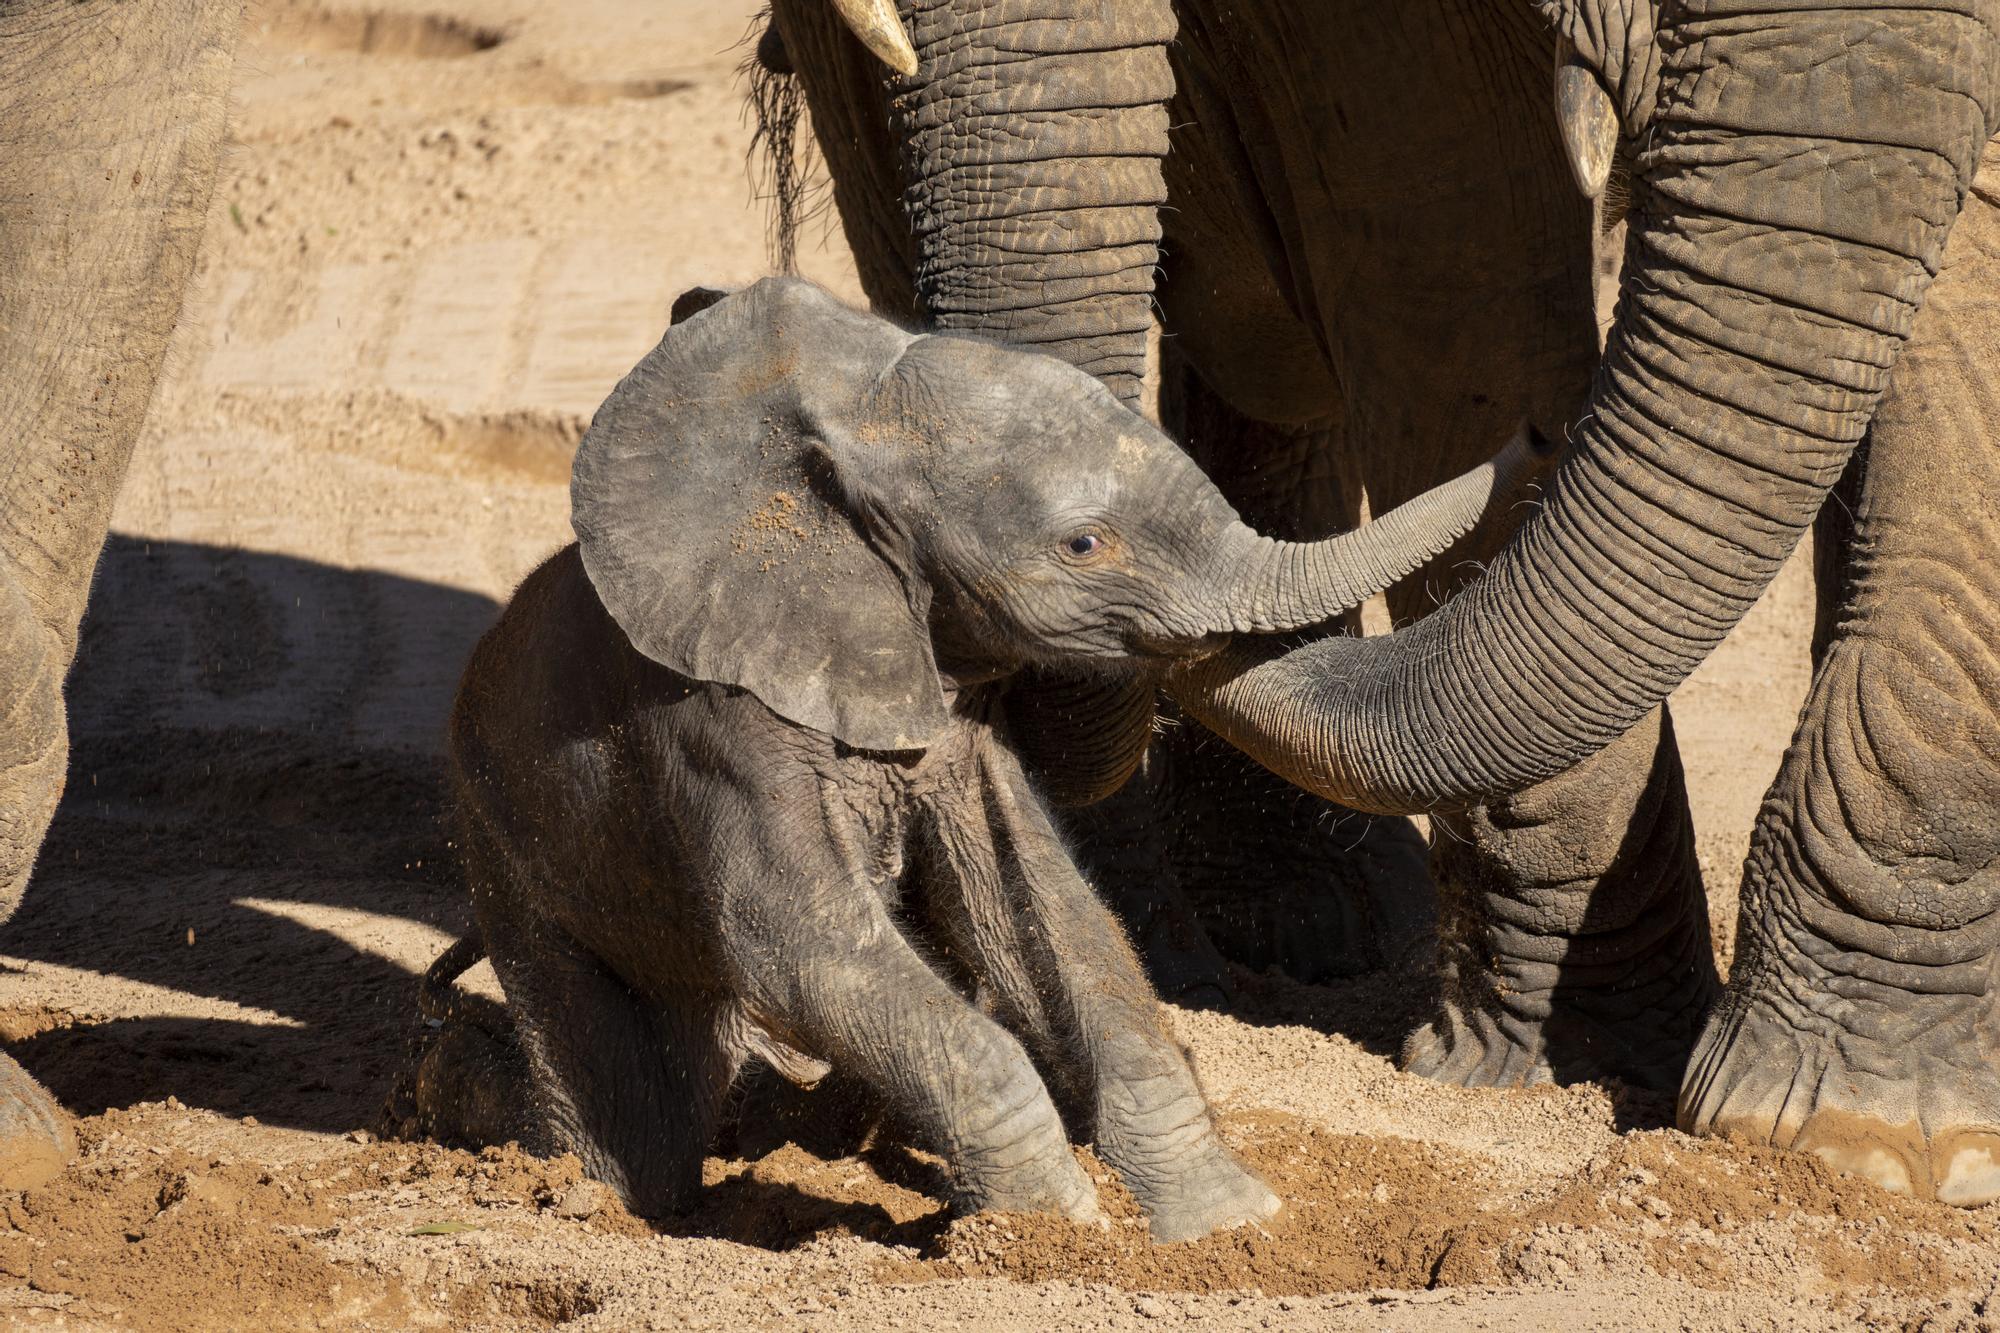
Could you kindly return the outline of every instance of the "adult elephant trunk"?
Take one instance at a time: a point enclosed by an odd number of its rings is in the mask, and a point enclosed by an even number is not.
[[[1159,162],[1167,150],[1167,111],[1173,83],[1165,47],[1176,27],[1169,0],[917,0],[906,8],[918,72],[892,98],[892,113],[904,151],[906,209],[915,233],[915,278],[920,300],[938,328],[983,332],[1056,355],[1100,378],[1128,403],[1136,403],[1143,378],[1164,185]]]
[[[1392,637],[1324,640],[1275,658],[1236,654],[1193,667],[1175,688],[1188,710],[1290,780],[1330,798],[1383,813],[1467,805],[1547,779],[1612,741],[1667,696],[1746,612],[1786,558],[1865,431],[1925,292],[1994,121],[2000,4],[1910,0],[1882,9],[1763,0],[1673,0],[1657,36],[1660,70],[1650,127],[1639,138],[1640,183],[1620,304],[1593,391],[1543,509],[1527,522],[1482,578],[1440,611]]]

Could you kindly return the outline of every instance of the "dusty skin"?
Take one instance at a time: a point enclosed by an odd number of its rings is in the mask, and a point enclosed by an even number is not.
[[[442,720],[460,662],[515,582],[566,537],[566,462],[590,410],[658,335],[675,293],[763,272],[762,211],[749,197],[735,67],[751,6],[702,0],[587,0],[560,7],[471,0],[457,9],[258,7],[242,63],[234,150],[170,373],[125,491],[70,692],[76,737],[69,791],[23,911],[0,934],[0,1035],[80,1116],[81,1161],[42,1189],[0,1198],[0,1322],[23,1327],[902,1328],[1647,1328],[2000,1328],[2000,1215],[1899,1201],[1800,1158],[1675,1135],[1663,1103],[1598,1086],[1496,1093],[1448,1089],[1396,1072],[1388,1056],[1417,1009],[1403,969],[1329,989],[1250,979],[1237,1015],[1176,1012],[1231,1139],[1291,1203],[1282,1226],[1158,1250],[1109,1185],[1110,1231],[1081,1233],[1044,1218],[942,1219],[933,1161],[894,1147],[827,1161],[798,1148],[709,1162],[703,1212],[669,1233],[631,1220],[564,1162],[368,1139],[407,1035],[416,976],[462,923],[437,802]],[[1718,935],[1726,945],[1747,829],[1805,689],[1810,597],[1800,561],[1676,702]],[[837,237],[812,227],[804,272],[852,298],[855,280]]]

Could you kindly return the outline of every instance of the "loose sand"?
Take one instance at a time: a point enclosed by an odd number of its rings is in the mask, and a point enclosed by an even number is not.
[[[468,0],[451,10],[405,8],[362,11],[271,4],[256,11],[241,67],[235,148],[171,371],[124,494],[71,690],[76,742],[69,792],[24,909],[0,935],[0,1037],[81,1116],[82,1161],[46,1188],[0,1200],[0,1319],[26,1326],[222,1329],[253,1327],[1144,1328],[1190,1322],[1216,1328],[1992,1328],[2000,1325],[2000,1211],[1961,1212],[1894,1199],[1794,1157],[1678,1136],[1663,1101],[1596,1085],[1498,1094],[1449,1089],[1398,1073],[1386,1056],[1420,1001],[1399,976],[1314,988],[1253,981],[1234,1015],[1176,1011],[1233,1139],[1290,1201],[1283,1226],[1155,1250],[1107,1185],[1118,1221],[1104,1234],[1034,1218],[942,1219],[935,1162],[892,1147],[828,1161],[797,1148],[711,1162],[706,1207],[681,1229],[656,1234],[579,1182],[575,1163],[371,1140],[410,1020],[414,978],[463,919],[437,813],[440,723],[463,655],[517,579],[566,538],[566,459],[591,409],[656,337],[681,289],[743,282],[765,271],[762,210],[749,196],[735,45],[751,19],[747,0]],[[1798,562],[1677,702],[1720,941],[1732,922],[1736,864],[1805,685],[1809,597]],[[801,266],[839,293],[859,295],[841,241],[814,228]]]

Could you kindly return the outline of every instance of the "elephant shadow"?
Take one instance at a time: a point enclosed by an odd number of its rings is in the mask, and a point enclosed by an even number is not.
[[[21,909],[0,930],[0,950],[53,1004],[0,1010],[11,1051],[71,1109],[86,1114],[174,1095],[187,1104],[309,1130],[340,1131],[368,1124],[402,1059],[418,973],[464,922],[463,898],[444,825],[443,728],[461,662],[499,608],[488,596],[397,575],[223,547],[113,535],[103,553],[67,690],[72,749],[66,790]]]

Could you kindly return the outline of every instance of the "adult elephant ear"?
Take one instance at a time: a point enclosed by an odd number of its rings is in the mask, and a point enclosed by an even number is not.
[[[913,337],[876,318],[848,310],[808,282],[769,278],[688,315],[614,388],[579,445],[572,471],[572,521],[585,570],[601,601],[638,651],[684,676],[747,689],[777,714],[857,748],[893,751],[923,749],[948,717],[927,630],[928,593],[888,529],[867,530],[848,502],[854,479],[835,475],[834,458],[864,466],[871,452],[895,453],[895,443],[863,445],[862,405]]]

